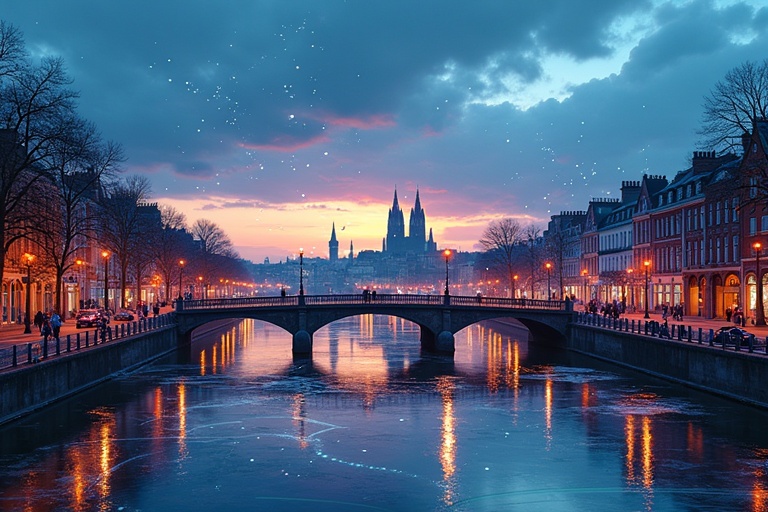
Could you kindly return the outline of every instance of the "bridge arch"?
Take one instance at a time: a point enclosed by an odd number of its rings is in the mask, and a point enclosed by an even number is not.
[[[564,340],[566,325],[572,315],[569,302],[492,298],[428,296],[416,295],[380,295],[374,300],[365,299],[357,295],[302,296],[285,298],[275,297],[234,299],[215,299],[177,302],[176,316],[179,335],[182,340],[189,341],[192,330],[204,324],[216,320],[246,318],[264,321],[284,329],[293,336],[293,351],[295,355],[311,355],[314,332],[321,328],[343,318],[368,314],[390,316],[410,321],[419,326],[422,346],[427,350],[451,354],[455,351],[454,334],[467,326],[485,320],[504,318],[515,318],[528,328],[534,338],[555,341]]]

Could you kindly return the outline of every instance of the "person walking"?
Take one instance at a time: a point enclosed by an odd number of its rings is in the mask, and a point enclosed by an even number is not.
[[[39,311],[35,314],[34,319],[34,324],[38,330],[40,332],[42,328],[44,320],[44,316],[42,312],[43,311]]]
[[[56,311],[53,311],[50,320],[50,324],[52,331],[52,335],[55,340],[59,342],[59,338],[60,330],[62,325],[62,321],[60,317]]]

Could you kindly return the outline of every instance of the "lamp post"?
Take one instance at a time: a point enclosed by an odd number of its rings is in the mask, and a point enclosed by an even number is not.
[[[31,328],[30,322],[31,312],[31,266],[32,262],[35,258],[35,256],[29,253],[25,253],[23,256],[25,263],[27,267],[27,277],[26,300],[26,313],[24,321],[25,328],[24,330],[24,334],[28,334],[32,333]]]
[[[754,242],[753,247],[756,258],[756,283],[757,287],[756,292],[756,300],[755,323],[756,326],[765,326],[766,324],[763,302],[763,288],[760,267],[760,255],[762,248],[761,242]]]
[[[199,285],[200,295],[200,299],[204,299],[203,286],[203,278],[202,276],[198,276]]]
[[[628,281],[631,294],[631,300],[630,304],[634,309],[635,300],[634,279],[633,280],[634,273],[633,275],[634,269],[632,268],[628,268],[627,271],[628,277]]]
[[[514,276],[513,274],[512,287],[512,297],[513,299],[516,298],[516,284],[519,278],[519,275],[515,274]]]
[[[185,260],[181,259],[179,261],[180,274],[179,272],[179,293],[178,300],[183,300],[182,285],[183,287],[183,269],[185,264]]]
[[[585,307],[588,302],[589,297],[587,296],[588,294],[588,270],[584,268],[581,272],[581,274],[584,279],[584,290],[583,301],[585,305]]]
[[[645,270],[645,308],[644,319],[650,319],[649,312],[649,268],[651,264],[650,260],[645,260],[643,263]]]
[[[444,295],[447,296],[449,295],[449,268],[448,264],[451,253],[451,249],[445,249],[443,253],[445,261],[445,286]]]
[[[300,248],[299,257],[300,255],[300,282],[299,295],[302,296],[304,295],[303,276],[303,248]]]
[[[105,311],[109,309],[108,307],[109,303],[108,292],[108,263],[110,252],[104,249],[101,254],[104,259],[104,307]]]
[[[551,300],[551,271],[552,265],[549,261],[545,265],[547,272],[547,284],[548,282],[547,291],[547,300]]]

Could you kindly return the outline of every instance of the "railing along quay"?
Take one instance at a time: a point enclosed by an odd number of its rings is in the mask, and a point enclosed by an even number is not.
[[[172,324],[171,314],[164,314],[156,317],[144,318],[132,322],[117,324],[112,327],[97,328],[63,336],[58,339],[40,340],[14,345],[0,350],[0,369],[4,369],[29,364],[35,364],[52,357],[63,356],[99,345],[149,331],[160,329]]]
[[[670,324],[665,330],[662,324],[654,320],[640,320],[608,317],[590,313],[578,312],[575,317],[575,323],[634,334],[702,345],[719,346],[722,350],[745,351],[758,354],[768,354],[768,337],[761,341],[751,332],[745,343],[741,336],[729,334],[729,339],[725,342],[718,341],[713,328],[705,329],[700,327],[696,328],[682,324]]]
[[[275,307],[279,306],[296,307],[303,305],[307,306],[381,304],[386,305],[463,306],[497,308],[537,309],[561,311],[566,309],[566,303],[562,301],[523,299],[516,299],[496,297],[461,296],[398,294],[348,294],[344,295],[313,295],[277,297],[252,297],[186,300],[177,304],[177,311],[185,311],[258,307]]]

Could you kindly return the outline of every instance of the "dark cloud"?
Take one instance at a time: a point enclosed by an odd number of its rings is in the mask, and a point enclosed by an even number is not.
[[[177,0],[123,3],[38,1],[33,9],[22,1],[5,5],[0,16],[23,30],[30,51],[63,56],[81,94],[81,113],[98,124],[105,137],[124,144],[129,167],[149,173],[155,189],[183,197],[198,197],[209,209],[208,192],[231,200],[214,208],[276,207],[282,203],[389,200],[394,186],[434,191],[427,207],[431,215],[457,215],[460,207],[474,214],[507,212],[540,220],[562,209],[583,209],[590,197],[617,192],[622,179],[638,179],[643,173],[672,174],[683,166],[696,145],[702,98],[727,71],[744,61],[765,58],[768,8],[755,9],[750,1],[722,7],[708,0],[683,3],[628,0],[457,3],[441,1],[231,1],[218,5]],[[568,75],[574,70],[546,67],[553,56],[586,67],[600,59],[623,55],[634,22],[646,31],[624,62],[590,80]],[[540,103],[524,101],[532,94]]]

